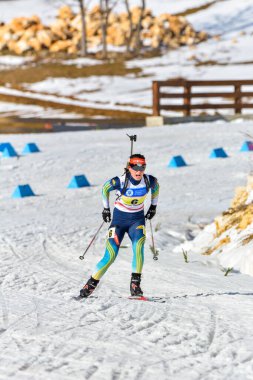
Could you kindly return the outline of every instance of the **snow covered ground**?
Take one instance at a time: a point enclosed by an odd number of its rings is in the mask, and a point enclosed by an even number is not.
[[[197,253],[189,255],[189,264],[184,263],[182,254],[174,251],[178,245],[199,232],[199,227],[210,221],[229,206],[236,186],[245,184],[247,175],[252,168],[252,153],[240,153],[239,149],[246,138],[244,134],[251,132],[251,123],[242,121],[231,123],[220,121],[215,123],[189,124],[156,128],[78,132],[61,134],[21,135],[1,135],[0,142],[10,141],[20,154],[26,143],[35,141],[41,149],[41,153],[23,156],[18,159],[0,159],[0,197],[1,209],[0,228],[1,255],[0,272],[0,378],[34,380],[82,379],[147,380],[159,379],[194,380],[251,380],[253,371],[253,304],[252,277],[235,272],[225,277],[221,269]],[[131,248],[122,248],[117,259],[103,279],[96,293],[98,297],[76,303],[73,299],[103,253],[106,231],[105,227],[83,261],[77,259],[88,244],[101,222],[101,186],[106,179],[122,173],[129,151],[129,143],[125,133],[139,135],[134,151],[144,153],[148,161],[148,172],[157,176],[161,185],[158,213],[153,223],[156,244],[160,249],[159,261],[153,261],[149,246],[151,241],[149,226],[146,246],[143,288],[147,296],[163,297],[164,303],[141,302],[128,300],[131,265]],[[37,196],[32,198],[10,199],[16,185],[29,183]],[[84,173],[93,186],[77,190],[66,189],[72,176]],[[181,169],[168,169],[166,166],[172,155],[182,154],[189,166]],[[226,159],[209,160],[211,149],[224,146],[230,157]],[[130,243],[127,237],[122,245]]]
[[[43,81],[31,84],[24,84],[23,90],[18,93],[24,97],[51,100],[53,95],[59,97],[59,103],[76,104],[87,107],[151,113],[152,96],[151,89],[152,80],[162,80],[177,77],[183,77],[191,79],[248,79],[252,77],[253,69],[253,60],[252,39],[253,27],[251,17],[253,10],[252,0],[246,0],[239,2],[235,0],[225,0],[214,3],[209,7],[187,16],[187,18],[197,30],[205,30],[214,37],[203,43],[193,47],[183,47],[179,49],[170,51],[160,57],[141,60],[132,60],[126,63],[128,68],[139,67],[143,71],[136,76],[131,74],[124,77],[116,76],[101,76],[93,75],[89,77],[76,79],[68,78],[53,78],[49,77]],[[146,4],[157,14],[167,12],[176,13],[206,4],[211,4],[211,1],[198,0],[175,0],[171,1],[149,0]],[[11,2],[15,7],[8,7],[6,1],[0,1],[0,14],[4,20],[19,15],[21,11],[26,12],[32,10],[31,0],[15,0]],[[60,1],[39,0],[36,4],[36,13],[45,17],[50,14],[49,20],[53,14],[52,7],[56,10],[60,6]],[[92,64],[95,60],[84,60],[76,59],[69,62],[79,67]],[[1,86],[1,94],[9,94],[11,89]],[[73,6],[77,4],[76,0],[67,2]],[[132,6],[140,3],[136,0],[132,0]],[[8,63],[5,58],[2,67]],[[15,63],[10,57],[10,63]],[[251,113],[252,109],[246,112]]]
[[[0,0],[0,21],[8,22],[14,17],[27,16],[28,14],[33,15],[34,13],[39,14],[44,23],[49,24],[55,17],[59,8],[62,4],[62,0],[37,0],[35,5],[34,0],[11,0],[12,7],[8,6],[9,0]],[[212,0],[146,0],[147,8],[151,8],[155,14],[166,13],[176,13],[183,12],[189,8],[198,7],[212,2]],[[63,3],[69,5],[77,12],[79,8],[77,0],[67,0]],[[126,11],[122,1],[118,1],[117,11]],[[130,0],[129,2],[131,6],[140,6],[141,2],[138,0]],[[98,0],[93,0],[86,2],[91,7],[97,4]]]
[[[227,256],[225,261],[200,255],[195,243],[195,251],[189,254],[189,264],[184,263],[180,245],[198,234],[202,228],[229,206],[236,187],[245,185],[247,175],[252,169],[252,153],[239,153],[241,145],[251,133],[252,123],[239,120],[235,122],[195,123],[149,129],[92,131],[60,134],[22,135],[0,135],[0,143],[10,141],[20,154],[25,144],[35,141],[41,149],[41,153],[13,159],[0,159],[0,203],[1,207],[0,230],[1,259],[0,266],[0,379],[43,380],[70,380],[74,379],[107,380],[152,380],[156,378],[164,380],[251,380],[253,375],[253,336],[252,332],[253,312],[253,277],[234,271],[224,278],[223,265],[230,265]],[[218,2],[207,9],[189,16],[195,28],[204,29],[213,34],[221,33],[221,39],[211,39],[193,49],[186,47],[151,60],[133,60],[127,63],[128,67],[142,67],[144,77],[88,77],[77,81],[67,78],[50,79],[25,87],[23,92],[6,87],[0,87],[1,93],[19,95],[93,107],[144,110],[151,105],[151,80],[178,76],[208,79],[252,78],[252,0],[227,0]],[[122,173],[129,151],[129,143],[125,134],[137,133],[138,139],[135,150],[145,154],[148,161],[148,171],[159,178],[161,189],[158,213],[153,223],[156,244],[160,251],[159,260],[155,262],[149,249],[151,241],[149,224],[147,238],[143,279],[143,288],[146,296],[162,297],[164,303],[128,301],[131,266],[131,247],[127,237],[122,244],[129,248],[122,248],[116,261],[105,276],[96,292],[96,297],[78,303],[72,299],[79,291],[104,251],[106,226],[82,262],[78,258],[85,249],[101,223],[101,186],[106,179]],[[0,1],[0,22],[30,12],[39,14],[48,23],[54,16],[61,1],[37,0],[20,0]],[[147,0],[147,4],[158,14],[164,12],[179,12],[211,2],[206,0]],[[46,111],[41,107],[0,102],[0,110],[3,114],[38,115]],[[32,198],[10,199],[16,185],[30,183],[37,196]],[[93,186],[73,191],[66,188],[73,175],[85,174]],[[168,169],[167,165],[171,157],[182,153],[188,165],[185,169]],[[213,160],[208,158],[212,148],[224,147],[230,158]],[[0,57],[0,68],[24,63],[10,57]],[[240,260],[248,260],[251,251],[245,249],[245,256],[240,251]],[[76,65],[91,65],[92,61],[75,60]],[[211,65],[198,65],[213,60]]]
[[[7,102],[0,102],[0,113],[2,117],[17,116],[21,118],[43,117],[44,119],[48,118],[51,119],[52,117],[60,119],[68,118],[77,119],[83,116],[75,113],[67,113],[63,110],[57,110],[47,107],[47,108],[39,106],[19,104]]]

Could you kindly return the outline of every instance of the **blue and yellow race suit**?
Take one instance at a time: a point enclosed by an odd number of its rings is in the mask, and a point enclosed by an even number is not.
[[[115,202],[112,221],[108,231],[105,254],[96,267],[95,271],[91,276],[98,281],[104,274],[117,257],[119,249],[125,233],[128,233],[132,243],[133,254],[132,265],[132,273],[142,273],[144,258],[144,245],[146,236],[144,210],[144,202],[147,196],[149,190],[146,183],[148,182],[151,190],[151,204],[156,206],[158,201],[159,189],[159,185],[157,179],[151,175],[146,175],[146,182],[143,175],[142,181],[135,181],[129,174],[127,186],[124,189],[125,180],[125,176],[112,178],[105,183],[102,190],[103,204],[105,208],[109,208],[109,193],[115,189],[117,197]]]

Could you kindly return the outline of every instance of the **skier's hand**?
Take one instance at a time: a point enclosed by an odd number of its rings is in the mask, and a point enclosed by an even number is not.
[[[156,212],[156,207],[158,206],[151,205],[150,206],[145,216],[145,218],[150,220],[155,216]]]
[[[109,208],[104,208],[102,212],[102,216],[105,223],[106,221],[106,223],[111,221],[111,213]]]

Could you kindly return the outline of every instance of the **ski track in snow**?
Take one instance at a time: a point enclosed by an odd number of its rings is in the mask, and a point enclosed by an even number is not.
[[[68,133],[59,135],[13,135],[7,137],[19,151],[26,141],[35,140],[41,148],[42,153],[21,158],[17,161],[2,160],[0,184],[2,190],[0,234],[1,257],[0,270],[0,378],[28,380],[89,379],[137,380],[170,379],[176,380],[251,379],[253,368],[252,306],[253,302],[252,277],[233,273],[225,278],[219,268],[209,264],[207,258],[196,255],[189,257],[189,264],[185,264],[182,256],[173,252],[173,248],[186,239],[195,236],[205,220],[210,220],[229,205],[235,186],[242,185],[250,166],[251,155],[238,153],[245,132],[250,131],[250,123],[221,123],[189,124],[152,129]],[[137,148],[147,155],[150,172],[158,176],[161,184],[161,192],[158,215],[153,223],[156,243],[160,250],[158,262],[154,262],[148,247],[150,243],[149,224],[146,248],[143,287],[147,296],[162,297],[164,303],[128,300],[131,258],[131,248],[122,248],[116,261],[99,285],[94,298],[78,301],[73,299],[103,253],[106,227],[100,234],[83,261],[78,259],[97,230],[101,212],[100,197],[101,185],[108,178],[121,172],[129,149],[125,132],[138,134]],[[42,196],[18,200],[9,199],[12,189],[24,179]],[[87,189],[67,190],[66,186],[73,173],[83,173],[96,185]],[[179,171],[165,168],[170,156],[181,150],[191,165]],[[208,160],[210,149],[222,144],[228,149],[230,157],[225,160]],[[112,151],[119,160],[112,167]],[[232,175],[224,177],[224,170]],[[121,244],[130,245],[128,239]]]

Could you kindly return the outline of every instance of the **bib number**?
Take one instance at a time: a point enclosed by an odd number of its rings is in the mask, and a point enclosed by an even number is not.
[[[115,237],[115,232],[116,228],[114,227],[113,227],[109,229],[107,233],[107,238],[110,239]]]

